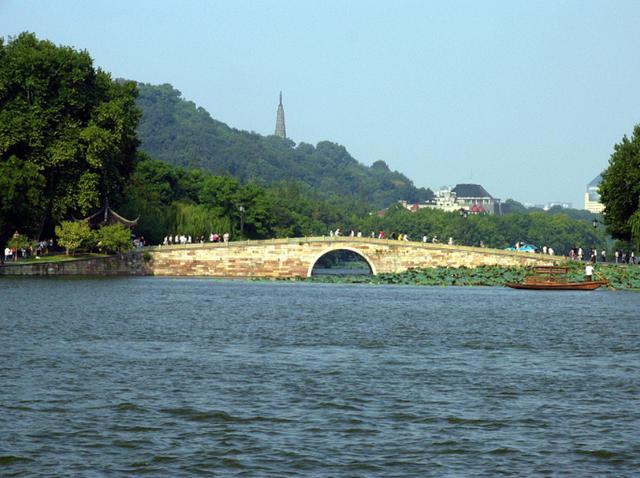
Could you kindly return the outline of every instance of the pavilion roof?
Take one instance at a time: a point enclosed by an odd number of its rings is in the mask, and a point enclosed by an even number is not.
[[[111,209],[107,198],[103,207],[95,213],[81,220],[88,223],[91,228],[96,229],[102,226],[119,223],[127,227],[132,228],[136,226],[139,218],[132,220],[127,219],[120,215],[112,209]]]

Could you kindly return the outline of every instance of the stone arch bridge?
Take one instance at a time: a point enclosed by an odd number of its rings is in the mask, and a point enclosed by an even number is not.
[[[561,261],[561,257],[495,249],[404,241],[349,237],[310,237],[266,240],[236,241],[227,243],[211,243],[152,247],[144,249],[148,254],[145,265],[146,273],[154,275],[185,276],[284,278],[306,277],[310,275],[315,264],[322,256],[333,251],[348,250],[360,255],[368,264],[373,274],[400,272],[413,268],[450,267],[476,267],[486,265],[513,266],[554,265]]]

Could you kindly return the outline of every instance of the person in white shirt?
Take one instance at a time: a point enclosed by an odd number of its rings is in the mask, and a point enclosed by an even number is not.
[[[592,281],[594,268],[593,267],[591,264],[587,264],[587,265],[585,268],[585,281]]]

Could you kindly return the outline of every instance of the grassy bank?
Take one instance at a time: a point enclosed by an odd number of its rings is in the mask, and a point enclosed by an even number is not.
[[[503,286],[508,282],[519,282],[532,272],[532,268],[510,268],[494,266],[484,266],[476,268],[448,268],[414,269],[400,273],[380,274],[376,276],[315,276],[307,280],[325,283],[397,284],[402,285],[447,286]],[[640,289],[640,266],[607,265],[597,264],[595,270],[597,278],[607,278],[613,288],[628,290]],[[569,268],[568,281],[582,281],[584,277],[584,264],[572,262],[567,264]]]
[[[6,265],[19,265],[37,263],[51,263],[64,262],[92,258],[108,257],[106,254],[98,253],[79,253],[75,255],[54,254],[38,257],[33,256],[26,258],[21,258],[16,261],[10,260],[5,262]]]

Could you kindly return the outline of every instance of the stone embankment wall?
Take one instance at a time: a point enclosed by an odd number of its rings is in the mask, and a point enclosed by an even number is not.
[[[494,249],[348,237],[332,238],[311,238],[286,239],[164,246],[145,248],[144,252],[134,251],[126,255],[103,258],[89,258],[76,261],[49,263],[9,264],[0,268],[0,275],[146,275],[173,276],[202,276],[228,278],[288,278],[309,276],[317,260],[325,254],[335,250],[350,250],[362,256],[368,263],[374,274],[400,272],[413,268],[452,267],[466,267],[473,268],[484,265],[495,265],[507,267],[541,265],[555,265],[564,259],[558,257]]]
[[[132,275],[145,275],[150,272],[145,269],[141,254],[131,253],[121,256],[79,258],[74,260],[55,262],[46,262],[46,258],[36,262],[23,263],[19,262],[8,262],[0,268],[0,275],[23,276],[65,276],[78,275],[101,276]]]

